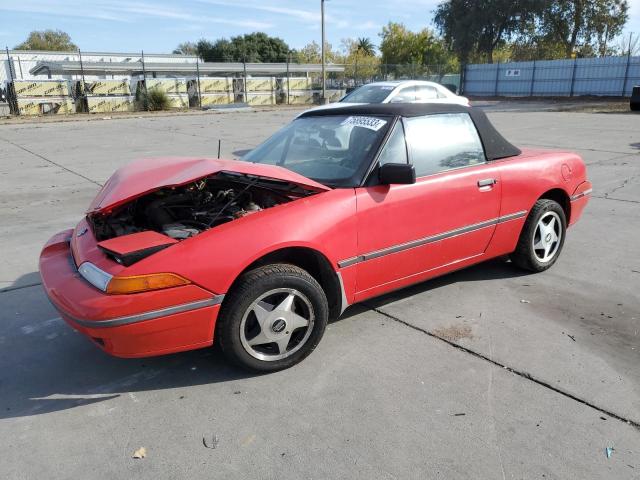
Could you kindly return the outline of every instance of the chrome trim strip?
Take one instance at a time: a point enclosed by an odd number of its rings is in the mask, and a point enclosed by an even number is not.
[[[528,212],[526,209],[521,211],[506,215],[493,219],[462,227],[435,235],[388,247],[358,256],[349,258],[338,262],[339,268],[345,268],[361,262],[377,258],[402,251],[442,240],[474,231],[484,228],[524,217]]]
[[[336,272],[336,274],[338,278],[339,283],[341,292],[341,300],[340,315],[344,312],[349,305],[346,296],[346,294],[342,277],[341,272]]]
[[[577,194],[570,197],[570,201],[574,201],[583,197],[591,194],[593,190],[594,189],[589,189]]]
[[[518,219],[526,216],[528,212],[527,210],[523,210],[521,211],[499,217],[497,222],[498,224],[502,223],[516,219]]]
[[[142,313],[105,320],[99,320],[93,321],[77,318],[63,311],[63,315],[69,318],[74,322],[82,326],[92,328],[105,328],[126,325],[154,319],[173,314],[181,313],[205,307],[221,304],[225,295],[218,295],[208,299],[195,301],[188,303]]]
[[[363,260],[363,256],[358,256],[354,257],[351,257],[351,258],[340,261],[338,263],[339,268],[345,268],[360,262]]]

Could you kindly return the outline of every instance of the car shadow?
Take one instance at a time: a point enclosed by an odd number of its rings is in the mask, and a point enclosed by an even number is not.
[[[632,143],[629,145],[633,148],[640,150],[640,142],[636,142],[638,143]]]
[[[242,381],[258,376],[230,364],[216,347],[158,357],[139,359],[120,359],[105,354],[84,337],[76,333],[59,318],[48,302],[40,285],[30,286],[35,277],[30,273],[27,278],[17,279],[15,290],[8,289],[0,294],[0,303],[10,311],[14,305],[23,309],[16,317],[1,318],[0,327],[0,387],[3,393],[0,397],[0,419],[23,417],[61,411],[150,390],[175,390],[176,401],[189,396],[189,387],[208,384],[218,384],[232,394],[242,389]],[[462,270],[349,307],[338,321],[343,321],[373,308],[380,308],[390,303],[458,282],[487,281],[521,276],[527,274],[498,259]]]
[[[215,347],[163,356],[139,359],[123,359],[112,357],[103,352],[82,335],[75,332],[61,319],[47,300],[40,284],[34,281],[39,278],[37,272],[23,276],[0,293],[0,372],[0,419],[23,417],[61,411],[150,390],[175,390],[176,401],[189,396],[189,387],[210,384],[225,384],[231,394],[242,389],[241,380],[258,376],[228,363],[220,350]]]

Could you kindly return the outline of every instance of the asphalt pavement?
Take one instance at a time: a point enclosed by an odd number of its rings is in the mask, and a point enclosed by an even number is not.
[[[294,109],[100,119],[56,123],[32,122],[0,125],[0,453],[0,477],[10,479],[124,478],[395,479],[522,479],[640,479],[640,175],[640,115],[548,111],[554,108],[508,107],[487,109],[492,121],[516,145],[577,151],[585,159],[595,193],[581,221],[569,231],[562,256],[553,268],[541,274],[525,274],[502,260],[494,260],[349,308],[341,319],[331,324],[317,350],[299,366],[271,375],[252,375],[228,365],[216,348],[148,359],[127,360],[108,357],[62,322],[43,294],[36,266],[40,248],[53,233],[76,224],[100,186],[116,168],[136,158],[158,156],[216,156],[219,138],[225,158],[255,145],[299,113]],[[141,446],[147,450],[144,459],[131,458]]]

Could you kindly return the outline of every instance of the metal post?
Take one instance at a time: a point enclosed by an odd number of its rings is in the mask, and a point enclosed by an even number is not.
[[[85,91],[86,88],[85,79],[81,51],[82,50],[78,49],[79,60],[80,64],[81,74],[81,87],[80,98],[82,103],[83,103],[82,107],[84,108]],[[86,106],[87,108],[87,112],[88,110],[88,102]]]
[[[202,108],[201,87],[200,79],[199,62],[199,58],[196,58],[197,81],[198,97],[198,104],[200,109]]]
[[[629,46],[627,58],[627,63],[626,63],[624,79],[623,81],[621,97],[624,97],[626,92],[626,87],[628,80],[628,75],[630,66],[631,56],[631,49],[633,32],[630,32]]]
[[[290,53],[288,53],[287,56],[286,68],[287,80],[287,105],[291,104],[290,103]]]
[[[149,111],[148,92],[146,82],[146,72],[144,56],[144,52],[142,50],[141,52],[141,60],[143,72],[143,78],[144,96],[144,100],[145,110]]]
[[[9,53],[8,46],[6,46],[6,51],[8,68],[10,77],[10,81],[12,82],[14,81],[14,77],[12,67],[12,60]]]
[[[458,94],[463,95],[464,95],[466,89],[465,86],[466,79],[467,73],[467,65],[468,64],[464,63],[461,66],[460,76],[459,83]]]
[[[23,77],[23,73],[22,69],[21,62],[19,55],[17,55],[17,59],[20,72],[20,78],[22,81]]]
[[[530,87],[529,96],[532,97],[533,95],[535,79],[536,67],[536,60],[534,60],[533,63],[533,67],[531,80]]]
[[[12,65],[12,60],[9,53],[8,46],[6,46],[7,61],[10,79],[10,83],[7,87],[7,99],[9,104],[10,110],[13,114],[18,114],[17,103],[15,96],[15,88],[13,84],[14,80],[14,77]]]
[[[496,71],[494,87],[494,97],[497,97],[498,95],[499,70],[500,66],[500,62],[498,61],[496,64]]]
[[[324,6],[325,0],[321,0],[321,33],[322,41],[321,52],[322,74],[322,93],[321,104],[326,104],[326,69],[325,64],[326,60],[325,53],[325,13]]]
[[[243,60],[243,75],[244,73],[243,82],[243,97],[244,103],[248,103],[247,84],[247,72],[246,61],[246,57],[244,57]]]
[[[574,59],[571,82],[570,91],[570,97],[573,97],[574,93],[575,80],[576,74],[577,62],[577,58],[574,58]]]

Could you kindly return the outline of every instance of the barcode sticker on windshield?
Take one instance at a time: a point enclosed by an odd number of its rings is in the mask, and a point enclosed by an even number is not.
[[[385,124],[386,126],[387,121],[372,117],[358,116],[350,116],[340,124],[343,126],[351,125],[355,126],[362,127],[375,131],[380,130]]]

